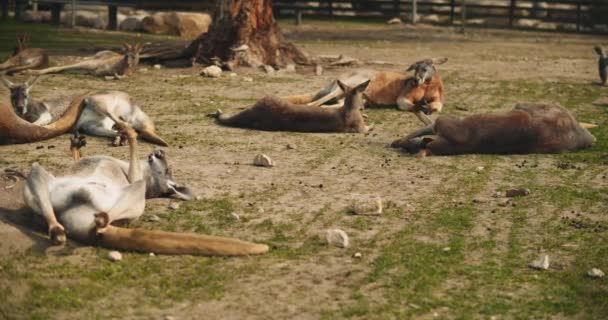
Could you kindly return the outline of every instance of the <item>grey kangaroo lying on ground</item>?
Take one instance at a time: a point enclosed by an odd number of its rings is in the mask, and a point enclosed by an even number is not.
[[[337,83],[345,93],[345,101],[343,107],[336,109],[328,109],[310,106],[295,105],[279,98],[273,97],[266,97],[260,100],[253,106],[234,115],[223,115],[219,112],[209,116],[216,117],[220,124],[236,127],[270,131],[320,132],[352,132],[365,133],[370,129],[365,123],[361,113],[363,102],[362,94],[370,81],[368,80],[352,88],[339,81]]]
[[[101,91],[90,95],[85,98],[84,108],[75,125],[75,130],[94,136],[114,138],[114,145],[119,144],[120,134],[112,127],[116,124],[113,118],[122,119],[131,125],[144,140],[163,146],[169,146],[156,132],[154,123],[146,113],[142,111],[140,107],[134,103],[132,99],[127,93],[119,91]],[[66,101],[42,101],[31,99],[30,92],[39,75],[21,84],[14,84],[2,76],[3,82],[10,92],[12,106],[19,117],[36,125],[48,125],[53,119],[53,114],[58,114],[57,109],[65,109]]]
[[[37,75],[66,72],[73,72],[93,75],[96,76],[114,76],[118,78],[131,75],[134,71],[139,61],[139,54],[142,48],[142,44],[131,45],[123,43],[126,52],[122,54],[107,50],[101,51],[83,61],[69,65],[53,67],[39,70],[33,70],[29,73]]]
[[[316,93],[305,95],[297,95],[284,98],[295,104],[307,104],[313,106],[319,106],[329,103],[333,103],[344,97],[344,93],[337,84],[338,80],[349,86],[355,86],[367,80],[371,81],[363,95],[365,99],[365,107],[396,107],[401,110],[414,112],[418,118],[426,124],[430,124],[432,120],[426,115],[441,112],[444,100],[443,91],[443,84],[435,66],[446,62],[447,58],[424,59],[411,65],[405,72],[414,70],[414,75],[410,76],[404,73],[391,71],[359,70],[351,71],[341,75],[330,84]]]
[[[64,176],[55,177],[38,164],[34,163],[28,177],[13,171],[5,173],[12,177],[19,176],[25,179],[24,196],[25,203],[34,213],[43,217],[47,223],[49,235],[53,244],[63,244],[66,240],[66,236],[77,241],[113,249],[164,254],[221,255],[243,255],[264,253],[268,251],[268,246],[246,242],[230,238],[137,229],[129,229],[116,226],[121,222],[130,221],[138,218],[144,213],[146,198],[175,197],[185,200],[192,200],[192,194],[188,188],[179,186],[175,183],[163,152],[157,151],[151,154],[145,160],[139,161],[137,153],[136,132],[125,123],[119,122],[118,126],[128,140],[130,156],[129,163],[107,156],[97,156],[84,158],[76,162]],[[72,139],[72,149],[75,159],[79,159],[79,149],[83,144],[81,139]]]
[[[579,124],[569,111],[559,105],[522,103],[517,105],[513,110],[506,112],[474,115],[461,119],[445,116],[441,116],[432,124],[416,131],[404,138],[394,141],[391,146],[397,148],[403,148],[408,152],[422,156],[468,154],[475,153],[500,154],[559,153],[591,147],[596,141],[595,137],[585,128]]]
[[[20,35],[17,39],[18,43],[13,55],[5,62],[0,65],[0,71],[10,75],[31,69],[38,69],[47,68],[49,64],[49,58],[46,50],[39,48],[28,48],[28,40],[26,35]]]

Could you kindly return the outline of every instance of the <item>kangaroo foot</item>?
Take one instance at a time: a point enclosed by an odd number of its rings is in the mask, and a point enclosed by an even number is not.
[[[113,140],[111,144],[114,147],[125,146],[126,144],[126,137],[125,137],[122,135],[117,135]]]
[[[73,137],[70,138],[70,149],[73,149],[78,150],[85,146],[86,146],[86,137],[77,133],[75,133]]]
[[[49,236],[52,244],[55,245],[61,245],[65,244],[67,240],[65,231],[62,225],[58,223],[57,224],[49,226]]]
[[[108,226],[110,219],[108,214],[104,212],[100,212],[95,214],[94,222],[96,226],[97,229],[102,229]]]

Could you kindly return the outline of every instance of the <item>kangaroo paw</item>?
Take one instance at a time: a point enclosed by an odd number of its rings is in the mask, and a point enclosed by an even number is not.
[[[52,226],[49,229],[49,236],[52,244],[55,245],[61,245],[65,244],[67,240],[65,231],[63,227],[59,224]]]
[[[95,214],[94,222],[96,226],[97,229],[102,229],[107,227],[110,221],[109,215],[107,213],[103,212],[100,212]]]

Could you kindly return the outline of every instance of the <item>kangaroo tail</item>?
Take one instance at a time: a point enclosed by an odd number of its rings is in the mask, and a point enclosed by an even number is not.
[[[315,96],[314,94],[306,94],[302,95],[295,95],[284,97],[281,98],[285,100],[286,100],[291,103],[296,104],[306,104],[312,102]]]
[[[599,126],[596,124],[581,122],[579,122],[579,125],[583,128],[587,129],[594,128],[595,128]]]
[[[161,138],[161,137],[157,135],[155,131],[148,128],[145,128],[138,132],[138,133],[144,140],[161,146],[167,147],[170,145],[165,141]]]
[[[98,222],[97,237],[98,244],[106,248],[147,253],[152,252],[158,254],[183,254],[213,256],[240,256],[266,253],[270,248],[266,245],[247,242],[232,238],[211,236],[188,233],[182,233],[122,228],[109,225],[100,229]]]

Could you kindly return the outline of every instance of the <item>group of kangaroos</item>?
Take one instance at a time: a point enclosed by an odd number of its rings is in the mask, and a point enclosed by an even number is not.
[[[57,178],[35,162],[28,175],[15,170],[5,170],[5,177],[24,180],[23,197],[29,209],[46,222],[51,243],[58,245],[65,243],[67,238],[108,248],[162,254],[220,255],[230,256],[260,254],[269,251],[268,246],[230,238],[126,228],[122,224],[138,218],[144,213],[146,198],[170,197],[188,201],[193,199],[192,191],[174,180],[165,152],[159,150],[139,160],[137,136],[147,141],[162,146],[169,146],[157,133],[153,121],[126,92],[116,91],[85,92],[68,101],[42,101],[30,97],[30,90],[40,75],[65,72],[75,72],[99,76],[112,76],[120,79],[135,72],[142,46],[124,44],[124,52],[102,51],[83,61],[69,65],[49,67],[49,57],[44,49],[27,47],[26,38],[20,37],[14,55],[0,66],[0,71],[8,75],[27,72],[33,75],[27,82],[15,84],[2,75],[2,82],[10,92],[10,104],[0,100],[0,144],[15,144],[36,142],[72,132],[70,148],[75,162],[67,172]],[[267,131],[325,132],[367,133],[370,129],[362,113],[365,108],[392,107],[412,113],[423,122],[423,127],[391,143],[392,147],[420,156],[451,155],[477,153],[507,154],[552,153],[568,152],[590,147],[595,143],[595,137],[586,129],[592,125],[579,123],[567,109],[555,104],[520,103],[508,112],[471,115],[463,119],[438,114],[442,111],[444,100],[443,84],[436,67],[446,62],[446,58],[420,60],[410,65],[405,71],[354,70],[345,73],[315,93],[282,97],[264,97],[252,106],[232,115],[226,115],[219,111],[210,115],[221,125]],[[129,160],[125,161],[107,156],[80,157],[80,149],[87,143],[81,133],[110,138],[113,145],[129,144]],[[607,84],[608,56],[597,46],[601,84]]]

